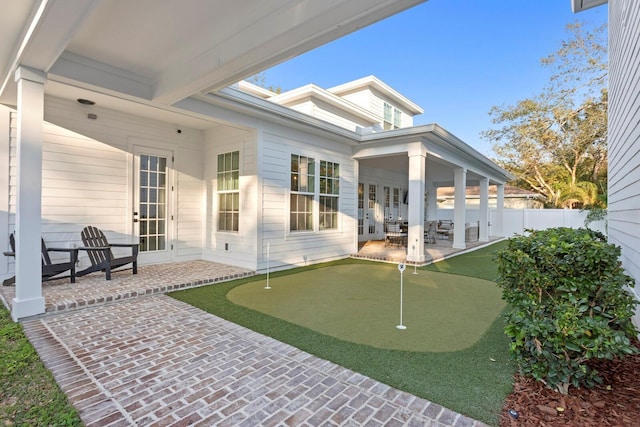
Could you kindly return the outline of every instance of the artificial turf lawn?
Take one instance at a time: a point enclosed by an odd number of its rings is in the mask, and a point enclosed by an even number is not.
[[[407,270],[403,275],[403,323],[408,329],[402,330],[395,328],[400,322],[400,274],[396,265],[382,264],[357,264],[330,266],[320,270],[303,271],[293,275],[281,276],[270,280],[270,289],[265,289],[266,280],[254,281],[231,289],[226,296],[231,302],[308,328],[314,331],[347,341],[379,348],[421,352],[437,352],[462,350],[471,346],[486,332],[505,305],[499,289],[493,281],[421,270],[417,275]]]
[[[503,332],[504,325],[502,314],[498,315],[482,337],[470,347],[460,351],[442,352],[420,352],[382,349],[343,340],[231,303],[227,298],[227,293],[238,286],[266,279],[264,275],[172,293],[173,297],[233,322],[292,345],[312,354],[363,374],[394,387],[424,398],[489,424],[497,425],[504,398],[512,391],[512,382],[515,369],[508,352],[509,341]],[[476,270],[478,279],[495,280],[497,268],[493,262],[493,252],[504,247],[504,243],[498,243],[486,248],[419,269],[419,273],[429,270],[456,272],[472,277]],[[362,265],[375,266],[381,264],[351,259],[285,271],[271,274],[271,280],[312,270],[322,274],[327,266],[350,265]],[[411,267],[404,274],[411,274]]]

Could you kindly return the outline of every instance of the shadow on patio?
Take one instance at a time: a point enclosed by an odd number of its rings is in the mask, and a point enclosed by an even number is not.
[[[372,240],[365,242],[360,242],[358,253],[352,255],[353,258],[359,258],[371,260],[398,263],[407,263],[413,265],[413,262],[407,262],[407,251],[414,250],[409,243],[409,248],[397,245],[391,245],[385,246],[384,240]],[[466,243],[466,249],[454,249],[452,246],[452,241],[437,239],[435,244],[429,244],[425,243],[425,261],[417,264],[418,266],[427,265],[457,254],[482,247],[502,239],[501,237],[491,237],[488,242],[475,241]]]

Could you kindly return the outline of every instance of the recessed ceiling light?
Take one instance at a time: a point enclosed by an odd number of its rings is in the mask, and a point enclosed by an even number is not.
[[[76,100],[78,101],[77,102],[84,105],[95,105],[95,102],[91,100],[80,98]]]

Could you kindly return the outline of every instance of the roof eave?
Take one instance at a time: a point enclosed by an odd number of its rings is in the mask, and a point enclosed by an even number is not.
[[[608,0],[571,0],[572,13],[577,13],[595,7],[608,3]]]

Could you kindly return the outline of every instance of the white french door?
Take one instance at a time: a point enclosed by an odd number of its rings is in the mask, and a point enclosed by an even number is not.
[[[382,238],[382,210],[379,203],[380,197],[378,186],[376,183],[359,183],[358,188],[358,233],[359,241],[377,240]]]
[[[140,242],[139,262],[144,263],[155,263],[172,261],[173,245],[173,206],[172,161],[173,155],[171,151],[139,146],[134,146],[134,194],[133,229]]]

